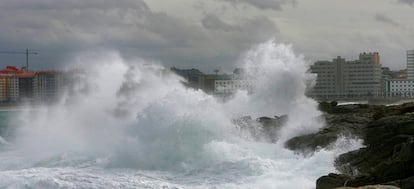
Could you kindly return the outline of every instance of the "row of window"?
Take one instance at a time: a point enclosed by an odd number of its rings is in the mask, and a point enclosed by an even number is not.
[[[406,86],[410,87],[413,86],[414,88],[414,85],[391,85],[391,87],[408,87]]]
[[[391,84],[396,83],[414,83],[414,80],[407,80],[409,81],[405,80],[403,81],[391,81]]]
[[[401,89],[393,89],[390,91],[411,91],[413,90]]]

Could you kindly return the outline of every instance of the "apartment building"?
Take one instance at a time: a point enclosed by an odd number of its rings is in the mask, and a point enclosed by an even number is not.
[[[0,70],[0,103],[16,102],[19,98],[19,82],[18,75],[24,72],[13,66],[8,66],[5,68]]]
[[[391,79],[386,81],[386,95],[389,97],[414,97],[414,79]]]
[[[19,87],[18,78],[14,76],[0,74],[0,103],[12,102],[16,102],[18,100],[19,96]]]
[[[386,90],[385,92],[388,97],[406,97],[413,98],[414,96],[414,50],[408,50],[407,53],[407,69],[405,70],[400,70],[398,77],[396,79],[392,79],[386,80],[385,84],[386,86]]]
[[[240,90],[243,90],[249,92],[247,93],[252,93],[253,91],[253,87],[252,82],[248,80],[232,79],[226,79],[224,80],[215,80],[215,93],[216,95],[225,96],[231,95],[235,93]]]
[[[414,50],[408,50],[407,53],[407,79],[414,79]]]
[[[381,96],[383,95],[383,83],[382,70],[379,55],[376,51],[375,53],[361,53],[358,60],[349,61],[339,56],[331,61],[318,61],[313,64],[310,69],[310,72],[317,75],[317,79],[316,84],[313,88],[309,90],[308,95],[315,98],[322,99],[358,98]]]
[[[58,71],[43,71],[39,72],[36,72],[34,77],[33,80],[33,89],[34,99],[38,101],[45,101],[56,100],[63,91],[64,89],[64,76],[62,72]]]

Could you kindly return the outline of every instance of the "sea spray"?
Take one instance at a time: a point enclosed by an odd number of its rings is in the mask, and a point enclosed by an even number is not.
[[[22,112],[19,117],[20,125],[13,141],[14,149],[0,152],[0,188],[24,188],[28,186],[35,188],[285,188],[312,188],[317,177],[334,170],[333,159],[339,153],[360,146],[359,141],[352,141],[346,145],[341,145],[341,151],[321,149],[310,157],[304,157],[284,148],[283,139],[317,130],[324,124],[314,119],[320,114],[316,108],[316,103],[304,95],[306,88],[305,83],[313,77],[307,73],[307,65],[301,57],[296,57],[290,47],[285,45],[277,45],[272,41],[268,41],[247,52],[240,62],[247,71],[246,78],[253,81],[256,90],[251,94],[240,92],[232,99],[223,103],[199,90],[188,89],[181,84],[183,80],[156,63],[143,60],[126,61],[116,52],[87,53],[79,56],[77,60],[88,67],[87,72],[80,72],[79,78],[58,103],[33,108]],[[232,120],[240,116],[271,116],[284,114],[288,115],[288,120],[280,132],[281,139],[275,143],[257,142],[240,137],[239,133]]]
[[[223,106],[228,107],[227,112],[232,112],[231,116],[251,115],[256,117],[263,116],[274,117],[272,116],[288,115],[288,121],[286,125],[280,133],[283,140],[296,136],[316,131],[323,126],[323,122],[317,119],[321,114],[317,109],[317,102],[305,96],[305,93],[307,88],[306,84],[315,79],[313,75],[308,72],[308,63],[300,56],[296,56],[292,50],[291,46],[282,44],[275,44],[274,40],[270,40],[245,53],[240,62],[240,66],[245,70],[244,79],[250,80],[254,87],[254,91],[250,96],[242,92],[235,96],[235,98]]]

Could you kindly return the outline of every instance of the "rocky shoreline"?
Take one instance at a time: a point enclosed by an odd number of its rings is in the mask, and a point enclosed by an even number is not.
[[[363,138],[365,147],[340,155],[335,162],[335,166],[340,174],[333,173],[320,177],[316,182],[316,189],[327,189],[341,187],[360,187],[370,185],[378,185],[376,186],[367,188],[401,188],[405,189],[414,188],[414,103],[408,103],[400,105],[390,106],[360,104],[337,106],[335,103],[320,103],[320,109],[326,113],[322,116],[326,121],[326,126],[316,133],[295,137],[289,140],[285,144],[286,147],[299,153],[309,153],[322,148],[326,147],[337,140],[341,136]]]

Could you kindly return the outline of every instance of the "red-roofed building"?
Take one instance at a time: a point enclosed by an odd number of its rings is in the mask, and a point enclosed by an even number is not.
[[[0,101],[1,103],[8,102],[17,101],[19,94],[18,82],[18,78],[13,76],[5,75],[0,75]]]
[[[5,74],[12,74],[23,73],[24,71],[15,67],[16,66],[8,66],[4,69],[2,69],[1,68],[0,73]]]
[[[54,99],[57,99],[64,89],[64,82],[65,84],[64,76],[65,74],[61,71],[50,70],[50,71],[27,72],[21,69],[17,68],[13,66],[8,66],[5,68],[0,70],[0,103],[11,103],[36,100],[37,101],[50,101]]]
[[[19,79],[18,74],[22,74],[23,72],[22,70],[17,68],[13,66],[8,66],[4,69],[0,69],[0,102],[4,103],[5,102],[14,102],[18,100],[19,98]]]

